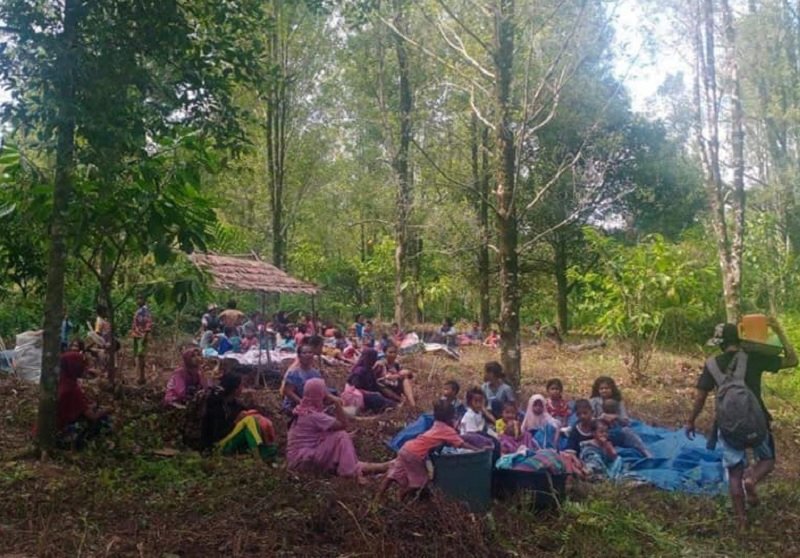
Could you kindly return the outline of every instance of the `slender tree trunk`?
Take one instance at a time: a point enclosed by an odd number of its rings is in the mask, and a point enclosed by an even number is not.
[[[285,195],[285,167],[286,155],[288,104],[287,48],[284,41],[282,15],[282,0],[276,0],[273,4],[272,29],[269,34],[267,54],[270,66],[274,73],[268,87],[266,107],[266,160],[272,218],[271,228],[272,246],[272,264],[283,270],[286,264],[286,248]]]
[[[518,227],[515,194],[515,147],[510,100],[514,51],[514,0],[499,0],[495,7],[494,37],[495,47],[494,61],[495,77],[494,93],[497,118],[496,135],[496,146],[498,158],[496,177],[498,252],[500,268],[500,288],[501,294],[500,317],[501,359],[506,375],[515,388],[520,385],[521,365],[519,319],[520,297],[518,279]]]
[[[478,292],[479,300],[479,321],[481,329],[486,331],[489,327],[491,321],[490,314],[490,276],[489,243],[490,237],[489,206],[488,202],[490,177],[488,147],[489,137],[488,128],[480,123],[477,116],[473,114],[471,125],[471,160],[475,205],[478,222],[480,238],[477,253]]]
[[[707,195],[711,209],[712,225],[717,245],[718,256],[723,282],[723,294],[727,320],[733,322],[737,321],[741,311],[741,296],[742,260],[744,237],[744,206],[745,200],[743,182],[744,163],[743,154],[743,117],[739,93],[737,64],[734,57],[732,75],[733,90],[731,94],[731,154],[734,173],[733,184],[733,195],[726,200],[726,189],[722,176],[720,158],[720,96],[717,81],[714,0],[698,0],[695,6],[695,33],[694,42],[696,57],[694,92],[695,108],[695,135],[703,164]],[[731,43],[731,50],[735,52],[735,34],[730,36],[726,27],[726,37]],[[726,204],[731,206],[732,222],[728,223]]]
[[[412,117],[413,103],[408,56],[405,41],[399,34],[393,33],[394,48],[398,66],[399,88],[399,140],[392,164],[397,179],[398,187],[396,199],[395,252],[394,321],[402,326],[408,315],[406,304],[405,287],[408,279],[409,263],[413,238],[409,231],[413,191],[413,179],[409,162],[409,155],[412,136]],[[406,24],[403,14],[404,0],[393,0],[393,23],[400,32],[407,33]]]
[[[726,312],[729,322],[738,322],[741,312],[742,272],[744,257],[745,217],[746,197],[744,183],[745,160],[744,151],[744,113],[742,104],[736,31],[732,12],[728,0],[722,0],[723,21],[727,45],[730,51],[729,69],[731,117],[730,131],[733,178],[731,199],[733,228],[732,241],[728,265],[728,279],[729,287],[726,292]]]
[[[53,194],[53,206],[50,227],[50,248],[45,302],[41,386],[37,430],[37,441],[40,449],[45,453],[54,447],[56,431],[57,388],[60,366],[60,327],[63,314],[67,247],[66,242],[68,208],[73,186],[74,159],[76,122],[75,117],[75,83],[77,36],[79,17],[79,0],[65,0],[63,29],[58,41],[59,52],[57,58],[55,87],[58,92],[56,164]]]
[[[554,252],[554,274],[556,282],[557,292],[557,322],[558,328],[561,334],[567,334],[569,323],[568,316],[568,298],[569,288],[567,276],[567,270],[568,264],[566,240],[561,232],[556,232],[552,245]]]

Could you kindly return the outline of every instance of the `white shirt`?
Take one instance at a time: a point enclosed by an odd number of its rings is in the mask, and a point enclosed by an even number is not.
[[[474,411],[473,409],[468,408],[459,425],[459,432],[461,435],[469,433],[484,433],[486,428],[486,421],[483,415]]]

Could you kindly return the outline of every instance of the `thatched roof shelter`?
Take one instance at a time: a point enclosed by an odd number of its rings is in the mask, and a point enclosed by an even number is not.
[[[214,286],[221,289],[270,293],[316,295],[319,290],[317,286],[292,277],[275,266],[260,260],[255,256],[226,256],[211,254],[194,254],[189,257],[195,265],[207,272],[212,276]]]

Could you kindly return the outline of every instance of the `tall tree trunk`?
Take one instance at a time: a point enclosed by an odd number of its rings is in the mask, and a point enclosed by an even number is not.
[[[395,260],[394,321],[402,326],[408,316],[405,292],[405,286],[408,279],[409,259],[413,254],[411,249],[414,244],[414,236],[409,231],[413,191],[413,179],[409,162],[409,154],[412,137],[412,116],[413,102],[408,55],[404,38],[397,33],[393,33],[394,49],[398,65],[399,89],[399,135],[397,149],[392,162],[398,185],[396,198],[395,225]],[[393,25],[404,34],[408,33],[403,13],[404,0],[393,0]]]
[[[559,331],[563,334],[567,334],[569,325],[568,314],[568,300],[569,288],[567,274],[568,261],[566,240],[565,235],[557,230],[554,234],[552,245],[554,252],[554,274],[556,282],[557,292],[557,323]]]
[[[735,58],[735,31],[726,25],[726,37],[734,54],[730,81],[733,85],[731,96],[731,154],[734,173],[733,184],[733,196],[726,198],[726,189],[722,176],[720,158],[720,95],[717,81],[714,0],[697,0],[695,7],[695,76],[694,89],[695,111],[695,135],[703,164],[707,195],[711,209],[712,225],[717,245],[718,256],[723,282],[723,292],[726,314],[728,322],[737,322],[741,310],[742,262],[744,235],[744,209],[745,199],[743,183],[744,162],[743,153],[743,117],[739,92],[737,64]],[[732,222],[728,222],[726,205],[731,206]],[[730,15],[727,2],[723,2],[723,8]]]
[[[498,158],[496,178],[498,253],[500,268],[500,289],[501,293],[500,316],[501,360],[507,377],[515,388],[520,385],[521,366],[519,319],[520,297],[518,279],[518,227],[515,194],[515,149],[514,132],[511,127],[512,111],[510,100],[514,51],[514,0],[499,0],[495,6],[494,37],[494,59],[495,79],[494,92],[497,121],[495,140]]]
[[[731,116],[730,131],[733,178],[731,199],[733,228],[732,233],[732,243],[729,257],[727,282],[730,286],[726,291],[726,313],[729,322],[738,322],[741,312],[742,272],[744,257],[745,218],[746,197],[744,183],[745,160],[744,153],[744,113],[742,104],[739,71],[739,58],[736,32],[732,11],[728,0],[722,0],[723,21],[727,45],[730,52],[729,71]]]
[[[65,0],[63,29],[57,43],[59,49],[55,69],[57,73],[54,86],[58,93],[56,163],[53,193],[53,206],[50,227],[50,248],[44,310],[44,325],[40,399],[37,423],[37,444],[44,453],[54,447],[56,431],[57,388],[60,366],[60,327],[63,315],[67,245],[66,247],[67,214],[73,183],[76,120],[75,113],[75,75],[77,60],[76,54],[80,4],[79,0]]]
[[[272,264],[283,270],[286,264],[286,249],[285,188],[288,103],[288,66],[287,51],[283,29],[283,11],[282,0],[276,0],[273,4],[273,12],[271,18],[272,28],[269,36],[267,53],[270,67],[273,74],[270,80],[267,93],[265,126],[266,130],[266,160],[272,219],[271,233],[272,239]]]
[[[489,172],[489,128],[480,123],[477,115],[473,114],[471,124],[471,163],[475,204],[480,236],[477,257],[478,290],[479,300],[479,322],[482,330],[488,330],[491,321],[490,312],[490,275],[489,244],[490,238],[489,205],[488,201],[490,177]]]

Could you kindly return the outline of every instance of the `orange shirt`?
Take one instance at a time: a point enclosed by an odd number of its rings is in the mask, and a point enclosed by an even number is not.
[[[418,437],[408,441],[401,448],[422,459],[426,458],[428,453],[432,450],[442,445],[449,445],[455,447],[462,447],[464,442],[453,427],[443,422],[435,421],[432,427]]]

